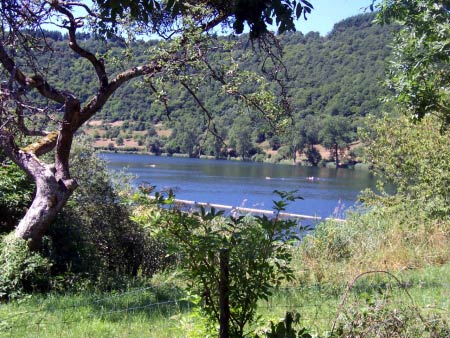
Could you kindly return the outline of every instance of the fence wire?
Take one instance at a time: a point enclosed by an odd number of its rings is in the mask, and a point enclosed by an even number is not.
[[[185,337],[185,331],[195,329],[197,318],[191,318],[195,305],[181,296],[179,290],[165,286],[158,285],[96,298],[89,297],[68,305],[57,304],[58,297],[52,304],[52,300],[45,299],[33,309],[4,314],[0,304],[0,337],[167,337]],[[300,314],[301,325],[317,332],[329,330],[339,320],[348,320],[355,309],[382,304],[384,308],[414,308],[414,300],[404,297],[405,288],[395,283],[364,285],[365,291],[346,294],[345,307],[341,308],[346,288],[333,290],[333,294],[318,287],[285,287],[274,290],[272,297],[258,303],[258,314],[264,319],[258,322],[259,326],[281,319],[287,311],[295,311]],[[448,302],[444,304],[431,304],[421,308],[450,313]],[[450,286],[444,282],[445,296],[447,300],[450,296]],[[162,287],[165,291],[164,300],[159,292]],[[368,291],[366,298],[360,296]]]

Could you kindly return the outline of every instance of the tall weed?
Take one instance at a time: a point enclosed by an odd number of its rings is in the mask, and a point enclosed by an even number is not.
[[[403,204],[392,207],[382,207],[360,213],[355,212],[350,215],[346,223],[337,223],[330,221],[320,224],[313,233],[305,237],[301,245],[296,249],[295,264],[298,280],[305,282],[343,282],[365,271],[374,270],[383,270],[396,271],[421,268],[429,265],[442,264],[450,261],[450,221],[441,219],[430,219],[427,213],[414,204]]]

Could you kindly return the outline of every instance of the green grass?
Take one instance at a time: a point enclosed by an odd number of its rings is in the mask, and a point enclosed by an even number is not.
[[[125,337],[172,337],[182,336],[179,324],[178,316],[189,311],[189,304],[184,301],[177,301],[181,296],[177,290],[173,290],[172,297],[161,296],[159,289],[139,289],[124,293],[94,294],[85,293],[68,295],[37,295],[25,300],[0,305],[0,337]]]
[[[385,273],[378,273],[362,275],[347,292],[347,284],[327,284],[305,285],[278,290],[268,302],[261,302],[259,313],[266,319],[276,320],[283,317],[286,311],[297,311],[301,316],[301,325],[317,333],[322,333],[331,329],[334,320],[338,317],[349,316],[350,311],[354,314],[356,310],[364,310],[370,302],[376,301],[385,308],[398,311],[413,310],[419,312],[411,319],[420,322],[419,314],[423,316],[425,320],[436,315],[450,322],[450,262],[442,266],[431,266],[424,269],[405,271],[394,275],[397,279]]]
[[[285,316],[286,311],[297,311],[301,317],[301,325],[323,337],[324,332],[330,331],[334,322],[342,331],[341,336],[388,337],[450,337],[450,308],[450,225],[448,220],[428,220],[427,215],[409,207],[396,206],[361,215],[352,215],[345,224],[326,223],[319,225],[313,236],[305,237],[302,245],[295,248],[292,266],[295,272],[295,280],[274,291],[270,300],[258,302],[258,321],[248,328],[248,332],[258,328],[268,327],[269,321],[277,322]],[[34,295],[29,298],[0,305],[0,337],[162,337],[204,337],[205,321],[200,317],[192,304],[184,300],[184,294],[181,290],[184,284],[177,275],[169,276],[161,274],[152,280],[155,286],[142,289],[131,289],[127,292],[58,294]],[[398,335],[394,330],[402,330]]]
[[[202,325],[198,317],[192,316],[192,304],[181,300],[183,296],[178,290],[160,286],[153,288],[137,289],[122,293],[91,294],[87,293],[60,295],[35,295],[27,299],[0,305],[0,337],[144,337],[182,337],[193,336],[189,332]],[[331,329],[334,320],[339,313],[343,318],[356,310],[363,311],[369,300],[374,298],[385,303],[388,309],[417,309],[424,318],[429,318],[435,314],[450,321],[450,263],[442,266],[431,266],[424,269],[404,271],[396,275],[402,284],[385,274],[369,274],[357,280],[346,298],[343,308],[339,309],[346,290],[346,284],[323,284],[289,287],[278,289],[268,301],[260,301],[258,313],[261,318],[252,328],[267,326],[270,320],[277,321],[285,315],[286,311],[298,311],[301,316],[301,325],[320,334]],[[414,315],[412,320],[420,324],[420,318]]]

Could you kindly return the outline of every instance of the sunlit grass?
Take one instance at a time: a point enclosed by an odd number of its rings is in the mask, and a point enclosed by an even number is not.
[[[144,336],[149,337],[182,337],[184,333],[181,332],[177,321],[178,315],[189,312],[189,303],[176,298],[170,299],[157,299],[156,294],[153,290],[139,289],[129,293],[117,294],[89,294],[34,296],[28,299],[1,305],[0,310],[0,336],[23,337],[138,337]],[[179,292],[174,292],[173,296],[179,296]]]
[[[317,230],[311,236],[307,236],[302,244],[297,249],[294,255],[293,266],[296,272],[296,282],[301,283],[327,283],[332,284],[350,282],[355,276],[366,271],[381,270],[396,273],[400,271],[421,269],[426,267],[443,265],[450,261],[450,220],[428,219],[418,208],[400,207],[394,208],[387,208],[365,213],[361,215],[351,215],[345,223],[337,223],[329,222],[319,225]]]
[[[124,293],[91,294],[87,293],[60,295],[36,295],[24,300],[0,305],[0,337],[46,337],[50,338],[63,337],[190,337],[199,325],[203,325],[198,317],[192,316],[193,305],[183,300],[183,296],[179,291],[160,286],[155,288],[130,290]],[[442,266],[431,266],[423,269],[403,271],[395,275],[399,281],[385,274],[370,274],[359,278],[345,298],[346,284],[335,285],[317,284],[291,286],[278,289],[268,301],[260,301],[258,311],[259,319],[251,328],[266,327],[270,321],[277,321],[284,317],[286,311],[297,311],[301,316],[301,325],[316,333],[322,333],[331,329],[333,322],[339,314],[355,308],[363,308],[369,298],[374,297],[387,303],[391,308],[414,307],[425,317],[435,314],[450,319],[450,263]]]

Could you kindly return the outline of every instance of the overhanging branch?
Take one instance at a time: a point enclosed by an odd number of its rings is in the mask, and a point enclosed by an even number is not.
[[[93,66],[95,70],[100,84],[100,88],[103,89],[108,86],[108,77],[105,68],[104,63],[99,60],[94,54],[84,49],[78,44],[76,36],[76,30],[84,25],[83,24],[82,20],[75,18],[72,12],[65,7],[63,7],[67,5],[63,2],[54,1],[52,5],[56,10],[67,17],[71,26],[65,27],[68,29],[69,43],[69,47],[76,53],[82,57],[88,60]],[[90,15],[93,15],[92,11],[89,11]],[[83,6],[83,8],[87,9],[87,6]]]

